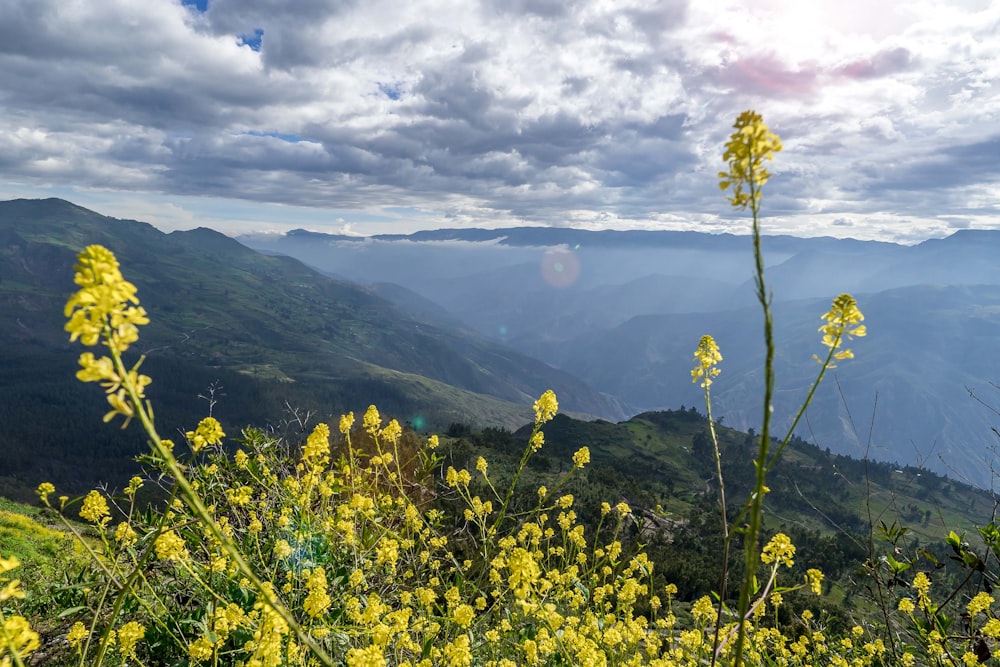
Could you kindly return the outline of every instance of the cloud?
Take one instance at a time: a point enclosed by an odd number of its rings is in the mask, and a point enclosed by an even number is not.
[[[0,0],[0,112],[6,120],[0,130],[0,184],[25,196],[55,188],[85,193],[99,188],[109,206],[134,210],[136,199],[166,197],[187,212],[205,211],[205,199],[225,200],[233,215],[226,228],[263,223],[232,203],[240,200],[273,213],[304,205],[365,233],[396,231],[406,225],[450,226],[531,224],[726,229],[734,217],[715,186],[722,144],[738,111],[759,108],[787,146],[775,163],[765,208],[778,229],[828,217],[822,228],[807,224],[799,232],[899,238],[946,233],[956,216],[975,226],[998,226],[1000,122],[999,5],[981,0],[965,0],[944,6],[899,2],[873,8],[863,0],[746,0],[582,2],[421,0],[407,4],[386,0],[210,0],[206,3],[167,0],[86,2],[82,0]],[[176,225],[186,218],[175,211],[161,224]],[[391,210],[420,211],[408,221]],[[223,210],[211,209],[211,220],[226,221]]]
[[[844,77],[866,79],[890,76],[909,70],[913,64],[913,57],[910,51],[903,47],[895,47],[877,52],[869,57],[849,63],[837,69],[836,73]]]

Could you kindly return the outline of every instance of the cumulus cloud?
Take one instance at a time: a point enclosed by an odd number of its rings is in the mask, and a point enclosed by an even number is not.
[[[618,2],[395,0],[144,0],[0,0],[0,146],[2,192],[29,195],[56,188],[83,193],[98,191],[113,210],[136,209],[141,198],[172,203],[159,222],[167,227],[204,217],[235,231],[264,223],[231,203],[242,201],[278,216],[300,206],[321,212],[309,219],[373,233],[433,226],[534,224],[725,230],[734,218],[715,186],[722,144],[738,111],[756,106],[786,143],[775,164],[767,206],[775,230],[903,240],[944,233],[960,219],[971,227],[999,226],[1000,172],[995,157],[1000,146],[1000,5],[983,0],[962,0],[944,5],[856,0],[625,0]]]

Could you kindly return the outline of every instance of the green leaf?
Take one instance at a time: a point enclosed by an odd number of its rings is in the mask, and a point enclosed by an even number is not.
[[[76,613],[88,609],[84,606],[76,606],[69,608],[65,609],[60,612],[57,617],[62,618]]]

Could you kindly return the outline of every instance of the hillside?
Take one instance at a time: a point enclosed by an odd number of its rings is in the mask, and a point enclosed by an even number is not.
[[[418,425],[444,425],[457,420],[474,420],[484,425],[518,425],[529,417],[528,404],[548,387],[558,390],[567,410],[616,418],[625,414],[622,406],[567,374],[465,330],[438,327],[413,317],[369,289],[326,277],[287,257],[267,257],[207,228],[165,234],[144,223],[111,219],[61,200],[0,202],[0,364],[5,370],[0,381],[0,438],[6,455],[0,466],[0,493],[18,496],[45,478],[72,485],[93,484],[86,471],[112,471],[118,480],[127,472],[125,461],[143,446],[107,426],[93,434],[91,415],[101,415],[102,398],[73,379],[78,348],[70,346],[63,331],[63,306],[71,290],[75,253],[86,244],[100,243],[115,251],[153,321],[144,331],[140,351],[148,357],[145,368],[156,381],[151,391],[160,419],[183,428],[210,406],[198,398],[214,381],[219,383],[217,414],[231,430],[264,418],[279,426],[287,405],[325,416],[363,409],[374,400],[386,411]]]

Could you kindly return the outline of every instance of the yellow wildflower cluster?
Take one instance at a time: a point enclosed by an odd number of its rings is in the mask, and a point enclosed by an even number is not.
[[[80,517],[87,521],[104,526],[110,519],[110,511],[106,500],[102,494],[93,489],[84,499],[80,513]]]
[[[834,299],[830,310],[821,317],[826,321],[818,330],[823,334],[822,343],[834,351],[833,358],[838,360],[854,358],[851,349],[841,348],[845,340],[850,340],[854,337],[864,337],[866,333],[866,326],[859,323],[865,320],[854,299],[850,294],[842,294]]]
[[[96,358],[92,352],[82,353],[78,361],[81,367],[76,377],[83,382],[98,382],[105,390],[107,400],[112,409],[103,417],[105,422],[117,415],[124,415],[126,425],[136,412],[130,390],[139,401],[145,398],[144,389],[151,381],[149,377],[138,373],[139,362],[128,371],[121,365],[120,357],[138,338],[138,326],[148,324],[147,313],[138,303],[135,286],[123,278],[116,257],[103,246],[91,245],[79,254],[74,281],[81,288],[66,302],[65,313],[69,319],[65,327],[72,342],[79,338],[84,345],[93,346],[101,342],[111,351],[112,357]]]
[[[40,647],[40,637],[32,628],[24,616],[17,614],[9,615],[3,611],[9,602],[25,598],[24,592],[20,589],[20,579],[10,579],[7,573],[20,566],[19,560],[13,556],[9,558],[0,557],[0,607],[0,666],[5,667],[15,664],[22,664],[22,658],[26,658]]]
[[[718,346],[711,335],[703,335],[694,354],[696,365],[691,372],[692,382],[696,382],[700,379],[702,388],[707,388],[711,386],[713,379],[719,375],[721,371],[717,366],[723,359]]]
[[[549,421],[554,417],[558,410],[558,403],[555,394],[552,390],[547,390],[534,402],[533,407],[535,414],[535,420],[538,425],[543,424]]]
[[[783,533],[776,533],[765,546],[761,554],[761,561],[766,564],[779,563],[791,568],[795,564],[793,559],[796,550],[789,537]]]
[[[752,111],[745,111],[738,116],[729,140],[726,144],[723,159],[729,164],[729,171],[718,173],[720,189],[733,191],[730,201],[734,207],[744,208],[754,200],[754,206],[761,197],[761,188],[769,179],[770,175],[764,166],[765,160],[773,160],[773,154],[782,150],[782,144],[778,136],[770,131],[759,113]],[[746,187],[750,187],[750,192],[746,192]]]
[[[225,435],[220,423],[214,417],[206,417],[199,422],[196,430],[186,432],[185,436],[190,444],[192,451],[197,453],[206,446],[211,445],[219,445]]]
[[[65,307],[65,314],[69,319],[64,329],[71,334],[70,340],[75,341],[78,337],[84,345],[93,346],[101,342],[120,353],[125,352],[130,344],[138,340],[138,326],[148,324],[149,320],[145,311],[139,304],[135,286],[124,279],[120,271],[119,264],[114,254],[102,246],[92,245],[79,254],[74,281],[80,288],[69,300]]]

